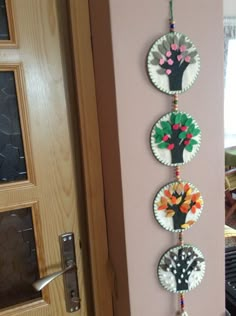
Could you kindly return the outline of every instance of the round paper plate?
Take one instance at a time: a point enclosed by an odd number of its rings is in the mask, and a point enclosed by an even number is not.
[[[154,200],[153,206],[154,214],[156,219],[162,227],[169,231],[176,232],[180,232],[190,228],[198,219],[200,216],[204,205],[202,196],[198,189],[191,184],[187,182],[183,181],[175,181],[177,182],[172,182],[162,188],[157,194]]]
[[[188,292],[195,288],[199,285],[203,278],[205,273],[205,261],[203,255],[199,249],[191,245],[184,245],[171,248],[162,256],[158,265],[157,271],[159,280],[161,284],[167,291],[175,293],[183,293]]]
[[[155,87],[168,94],[172,94],[181,93],[189,89],[197,78],[200,68],[200,58],[195,46],[186,35],[178,32],[170,32],[154,42],[149,51],[147,58],[147,70],[149,78]]]
[[[182,165],[189,162],[195,155],[198,151],[200,146],[201,138],[201,132],[197,123],[188,113],[182,112],[177,111],[168,113],[158,120],[154,125],[151,131],[150,142],[152,151],[155,157],[163,164],[171,166],[175,166]]]

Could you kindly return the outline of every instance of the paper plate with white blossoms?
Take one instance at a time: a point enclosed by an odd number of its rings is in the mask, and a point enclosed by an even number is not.
[[[183,293],[188,292],[195,288],[199,285],[203,278],[205,273],[205,260],[203,255],[199,249],[191,245],[187,244],[183,246],[171,247],[161,258],[159,263],[157,271],[160,282],[163,287],[170,292],[177,293]]]
[[[175,181],[177,182],[172,182],[162,188],[157,194],[154,200],[153,205],[154,214],[156,219],[162,227],[169,231],[176,232],[180,232],[190,228],[199,218],[201,214],[203,207],[203,199],[198,189],[190,183],[183,181]]]
[[[150,138],[151,148],[154,155],[161,163],[171,166],[175,166],[182,165],[191,161],[199,149],[201,140],[201,132],[199,127],[196,121],[188,114],[184,112],[176,111],[178,112],[170,112],[165,115],[155,123],[152,129]]]
[[[190,88],[198,76],[200,69],[200,58],[195,46],[186,35],[178,32],[170,32],[154,42],[148,53],[147,60],[147,70],[149,78],[155,87],[168,94],[182,93]]]

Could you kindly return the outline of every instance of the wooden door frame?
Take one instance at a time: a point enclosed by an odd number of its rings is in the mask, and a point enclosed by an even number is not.
[[[93,62],[91,39],[89,5],[88,0],[68,0],[68,7],[71,31],[71,43],[72,53],[74,57],[73,62],[74,74],[75,82],[74,86],[77,94],[77,111],[80,127],[83,166],[85,189],[85,196],[87,211],[87,218],[91,271],[94,308],[96,316],[113,316],[112,295],[112,271],[109,260],[107,228],[104,199],[102,167],[97,108]]]

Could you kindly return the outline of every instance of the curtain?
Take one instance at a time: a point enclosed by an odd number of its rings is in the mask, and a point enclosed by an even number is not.
[[[224,20],[224,76],[226,76],[227,61],[228,49],[228,44],[230,39],[236,39],[236,17],[225,17]]]

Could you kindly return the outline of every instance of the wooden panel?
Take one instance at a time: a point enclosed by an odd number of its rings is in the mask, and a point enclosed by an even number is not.
[[[36,226],[40,225],[36,230],[36,242],[40,248],[44,250],[45,265],[41,264],[41,276],[57,271],[61,268],[60,248],[58,240],[58,236],[64,232],[73,231],[75,236],[76,259],[78,266],[78,275],[81,299],[81,310],[73,315],[88,316],[87,280],[85,282],[84,270],[85,266],[84,249],[81,250],[81,228],[85,223],[80,220],[80,213],[84,212],[80,205],[76,180],[76,174],[73,144],[71,137],[71,114],[70,110],[73,105],[68,98],[65,87],[66,81],[64,74],[64,62],[62,58],[57,5],[59,7],[62,1],[52,0],[13,0],[17,31],[20,38],[20,47],[16,49],[0,50],[0,64],[13,65],[20,62],[24,71],[23,85],[26,92],[27,105],[26,124],[21,124],[28,127],[25,138],[30,137],[34,167],[35,178],[32,185],[18,186],[7,186],[0,190],[0,204],[3,209],[11,205],[19,206],[34,201],[38,201],[38,209],[33,213]],[[62,278],[58,278],[48,286],[50,304],[47,304],[47,298],[38,302],[34,302],[0,312],[0,315],[43,316],[48,315],[65,315],[64,291]],[[39,253],[39,258],[43,257]]]
[[[15,23],[13,11],[14,11],[12,0],[6,0],[6,8],[7,14],[8,24],[10,39],[8,40],[0,40],[0,49],[5,48],[12,48],[17,47],[17,43],[15,27]]]

